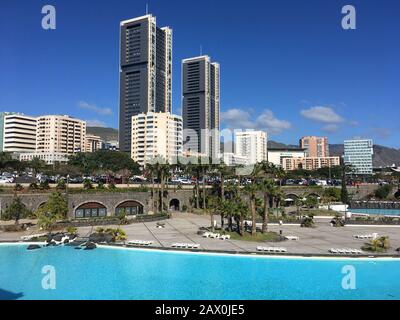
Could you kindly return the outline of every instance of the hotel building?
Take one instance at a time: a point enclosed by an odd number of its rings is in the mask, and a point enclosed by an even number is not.
[[[144,16],[120,22],[120,103],[119,136],[119,146],[121,151],[130,153],[131,149],[132,116],[149,112],[172,112],[172,31],[169,27],[159,28],[156,24],[156,17],[149,15]]]
[[[268,160],[267,149],[267,136],[266,132],[260,131],[244,131],[246,132],[239,131],[235,131],[235,154],[239,156],[246,157],[248,160],[248,164],[251,165],[264,161]]]
[[[37,118],[28,116],[18,113],[14,113],[2,112],[0,115],[0,148],[2,152],[23,153],[35,152],[36,146],[36,138]]]
[[[170,163],[176,163],[178,157],[182,155],[182,117],[168,113],[155,113],[149,112],[149,113],[137,115],[132,117],[132,135],[131,158],[135,161],[144,166],[155,158],[161,158]]]
[[[218,63],[212,62],[209,56],[194,57],[182,60],[182,107],[184,134],[184,150],[194,154],[204,154],[215,159],[218,157],[220,150],[220,137],[219,133],[220,127],[220,67]]]
[[[351,166],[352,173],[357,174],[373,174],[373,141],[370,139],[356,139],[352,140],[348,140],[344,141],[344,164]]]
[[[301,148],[305,149],[306,155],[306,157],[316,158],[317,157],[326,158],[324,157],[329,157],[329,146],[328,139],[327,137],[307,136],[302,138],[301,138],[299,142],[300,148]]]

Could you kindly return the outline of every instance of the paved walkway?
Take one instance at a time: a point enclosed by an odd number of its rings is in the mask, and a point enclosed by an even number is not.
[[[258,245],[284,247],[288,249],[288,253],[299,254],[327,254],[330,248],[354,248],[359,249],[365,241],[355,239],[352,235],[359,234],[370,234],[376,232],[380,235],[385,236],[389,236],[392,249],[388,250],[388,254],[397,255],[396,249],[400,247],[400,228],[392,227],[364,227],[360,226],[354,227],[334,228],[329,225],[329,219],[316,219],[317,228],[302,228],[299,226],[282,226],[270,225],[268,230],[278,232],[282,229],[283,235],[293,235],[301,237],[299,241],[288,241],[277,243],[260,243],[236,240],[221,240],[204,238],[196,234],[200,227],[206,227],[210,225],[210,218],[207,216],[202,216],[191,214],[175,214],[173,218],[165,221],[165,228],[161,229],[157,228],[157,222],[153,222],[134,224],[122,227],[126,232],[129,240],[142,240],[153,241],[155,247],[170,247],[172,243],[180,242],[187,243],[197,243],[201,245],[201,248],[207,250],[241,252],[255,252]],[[0,232],[0,241],[15,240],[19,240],[22,235],[29,234],[34,231],[23,233],[8,233]],[[79,233],[82,237],[88,235],[91,231],[90,227],[79,228]]]

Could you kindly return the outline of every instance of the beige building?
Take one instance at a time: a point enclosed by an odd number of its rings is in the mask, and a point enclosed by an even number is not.
[[[340,157],[304,157],[298,158],[286,157],[281,158],[282,168],[286,171],[291,171],[299,169],[310,170],[317,170],[324,167],[332,167],[340,165]]]
[[[81,120],[64,115],[49,115],[38,117],[37,126],[37,132],[36,153],[48,153],[53,154],[57,153],[71,155],[85,150],[86,122]]]
[[[0,114],[0,145],[1,151],[5,152],[22,153],[31,152],[35,152],[36,146],[36,134],[37,120],[36,118],[17,113],[8,113],[4,112]]]
[[[100,136],[92,135],[87,135],[86,133],[85,146],[85,152],[90,153],[94,152],[101,149],[102,143],[101,137]]]
[[[140,114],[132,117],[132,137],[131,156],[133,160],[143,166],[154,158],[161,157],[170,163],[176,163],[178,157],[182,155],[182,117],[168,113],[156,113],[151,112],[144,114]]]
[[[301,138],[299,142],[300,148],[302,148],[306,150],[306,157],[310,157],[312,158],[319,157],[324,158],[329,157],[329,146],[328,139],[327,137],[307,136],[302,138]]]
[[[242,157],[246,157],[248,160],[248,164],[255,164],[267,160],[267,136],[266,132],[260,131],[235,131],[235,154]]]
[[[267,153],[268,155],[268,161],[278,167],[282,166],[282,159],[287,158],[304,158],[305,156],[305,150],[300,148],[269,148]]]

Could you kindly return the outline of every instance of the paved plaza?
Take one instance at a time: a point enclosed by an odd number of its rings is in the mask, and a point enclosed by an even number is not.
[[[191,214],[180,214],[178,213],[173,215],[172,219],[163,221],[165,224],[165,228],[157,228],[157,222],[150,222],[134,224],[122,227],[126,232],[129,240],[144,240],[153,242],[153,247],[160,247],[169,248],[174,243],[196,243],[200,244],[202,250],[219,251],[225,251],[243,253],[247,253],[256,252],[257,246],[277,246],[287,248],[289,254],[310,255],[327,255],[330,248],[349,248],[360,249],[363,244],[366,240],[357,240],[352,236],[356,234],[370,234],[375,232],[382,236],[389,236],[391,245],[391,249],[386,253],[392,255],[400,255],[395,250],[400,247],[400,228],[396,227],[376,226],[363,226],[338,228],[330,227],[330,218],[315,218],[317,228],[302,228],[297,225],[270,225],[268,230],[278,232],[282,231],[283,236],[293,235],[299,237],[300,241],[287,241],[275,243],[265,243],[234,240],[224,240],[204,238],[197,233],[201,227],[207,227],[211,224],[209,216],[203,216]],[[0,241],[20,240],[20,237],[34,232],[32,229],[30,232],[20,233],[8,233],[0,232]],[[87,236],[95,230],[90,227],[78,228],[80,236]],[[219,217],[214,218],[219,222]]]

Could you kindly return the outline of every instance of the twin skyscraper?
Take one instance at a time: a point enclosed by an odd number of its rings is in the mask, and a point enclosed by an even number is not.
[[[132,117],[149,114],[151,119],[161,113],[172,113],[172,72],[173,68],[172,29],[168,27],[157,28],[156,18],[150,14],[138,18],[122,21],[120,25],[120,102],[119,125],[119,141],[121,151],[132,153],[132,146],[133,126]],[[173,133],[182,137],[182,146],[175,149],[177,153],[184,151],[190,153],[213,157],[218,157],[220,141],[219,135],[220,123],[220,71],[219,64],[212,62],[207,55],[182,60],[182,110],[183,132]],[[145,154],[158,145],[153,142],[150,149],[146,147],[146,143],[143,139],[144,145],[139,147]],[[152,156],[166,156],[161,152],[153,151]],[[147,158],[143,156],[143,165]],[[140,139],[135,142],[141,143]]]

